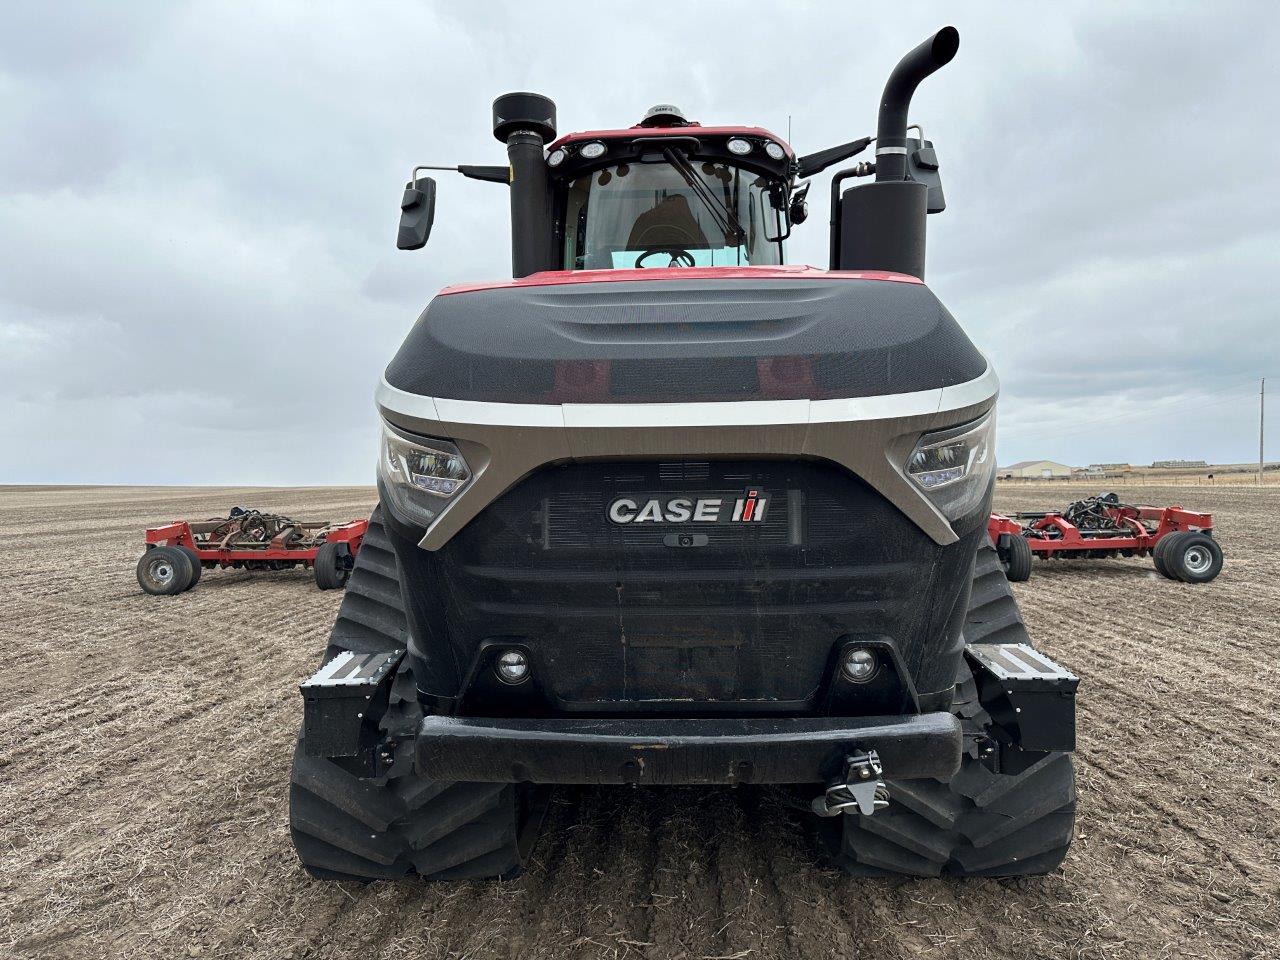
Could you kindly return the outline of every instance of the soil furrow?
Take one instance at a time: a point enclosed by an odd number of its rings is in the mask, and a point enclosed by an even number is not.
[[[375,496],[369,489],[260,489],[0,488],[0,537],[11,565],[0,607],[20,669],[0,675],[0,956],[67,958],[332,958],[736,960],[953,957],[1074,957],[1092,960],[1276,956],[1280,863],[1280,726],[1274,695],[1280,672],[1273,648],[1280,607],[1280,553],[1270,532],[1280,489],[1129,487],[1121,497],[1214,511],[1228,566],[1213,584],[1196,588],[1159,578],[1145,559],[1043,564],[1016,591],[1037,644],[1082,676],[1078,702],[1079,817],[1076,841],[1060,874],[1018,881],[852,880],[819,865],[816,845],[782,790],[582,787],[558,789],[525,875],[505,883],[351,885],[313,882],[296,865],[287,829],[287,770],[301,707],[296,688],[321,657],[340,597],[316,590],[307,572],[207,571],[195,591],[172,598],[146,597],[132,579],[144,527],[180,516],[213,516],[238,503],[309,519],[367,516]],[[1087,491],[1062,485],[1001,486],[998,507],[1008,512],[1060,504]]]

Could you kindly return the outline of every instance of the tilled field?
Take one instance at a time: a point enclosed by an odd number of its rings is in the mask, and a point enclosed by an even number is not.
[[[288,763],[301,710],[296,684],[317,665],[340,596],[318,592],[308,574],[207,572],[196,590],[176,598],[146,597],[133,580],[143,526],[175,517],[218,514],[237,502],[313,520],[367,515],[373,497],[369,489],[259,490],[91,488],[0,488],[1,616],[8,643],[0,687],[0,956],[111,957],[632,957],[642,958],[1052,957],[1279,957],[1280,873],[1280,660],[1280,554],[1274,544],[1280,489],[1125,488],[1125,497],[1213,510],[1228,558],[1224,574],[1210,586],[1192,587],[1161,579],[1146,560],[1042,564],[1017,592],[1037,644],[1081,675],[1078,837],[1060,874],[1013,881],[853,881],[818,867],[806,831],[769,794],[752,791],[577,789],[558,793],[528,873],[508,883],[336,885],[310,881],[295,862],[286,832]],[[1000,490],[997,507],[1009,510],[1054,504],[1085,491],[1057,485]]]

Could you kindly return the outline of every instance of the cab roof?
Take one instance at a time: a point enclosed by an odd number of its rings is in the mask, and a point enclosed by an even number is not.
[[[551,150],[568,145],[596,140],[629,140],[641,137],[647,138],[668,136],[673,137],[740,137],[771,140],[781,145],[790,159],[795,157],[794,151],[784,139],[764,128],[752,126],[703,126],[693,122],[686,125],[665,127],[633,126],[628,128],[574,132],[563,135],[549,145],[547,149]]]

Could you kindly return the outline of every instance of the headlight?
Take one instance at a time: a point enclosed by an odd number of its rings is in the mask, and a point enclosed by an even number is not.
[[[606,145],[602,142],[595,141],[587,143],[580,148],[579,152],[582,157],[586,159],[596,159],[604,155],[606,151]]]
[[[378,472],[394,508],[407,519],[428,526],[451,498],[470,482],[472,474],[463,456],[456,446],[446,441],[429,438],[408,439],[383,423]]]
[[[994,441],[995,437],[995,409],[974,423],[922,435],[907,463],[907,473],[939,510],[950,520],[956,520],[970,513],[980,505],[995,469]]]
[[[751,152],[752,146],[750,142],[741,138],[734,138],[727,141],[727,147],[730,152],[739,155],[744,155]]]

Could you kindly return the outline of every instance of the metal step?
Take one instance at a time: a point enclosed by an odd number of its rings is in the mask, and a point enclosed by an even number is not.
[[[965,652],[973,669],[981,704],[995,723],[993,736],[1020,751],[1072,751],[1075,746],[1075,698],[1080,679],[1044,654],[1025,643],[966,644]]]
[[[333,758],[367,755],[376,736],[377,722],[386,708],[390,682],[406,651],[398,649],[365,654],[344,651],[326,663],[310,678],[299,685],[304,701],[303,740],[305,753],[310,756]]]
[[[1044,654],[1025,643],[998,643],[994,644],[966,644],[966,653],[984,669],[1000,680],[1013,681],[1026,690],[1036,689],[1059,690],[1069,687],[1073,692],[1079,682],[1078,678]]]

